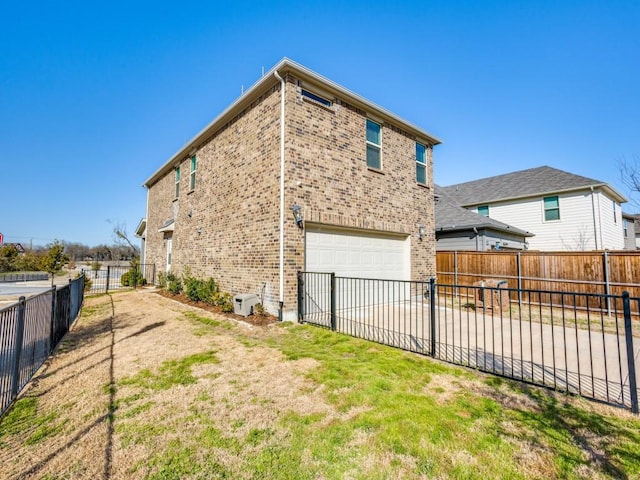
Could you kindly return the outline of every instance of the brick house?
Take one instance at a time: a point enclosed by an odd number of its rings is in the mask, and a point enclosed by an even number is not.
[[[432,151],[439,140],[425,131],[301,65],[284,58],[147,179],[147,211],[144,234],[146,263],[155,263],[158,270],[181,274],[187,265],[197,278],[215,277],[223,290],[233,294],[258,293],[267,311],[281,314],[283,319],[296,319],[296,271],[333,271],[340,275],[373,278],[425,280],[435,275],[434,199]],[[303,217],[296,223],[294,210]]]

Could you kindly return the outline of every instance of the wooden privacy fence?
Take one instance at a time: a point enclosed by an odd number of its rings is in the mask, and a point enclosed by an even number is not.
[[[436,255],[436,266],[438,283],[465,286],[489,278],[507,280],[509,288],[521,290],[535,290],[613,295],[620,295],[627,290],[632,297],[640,297],[640,252],[630,251],[555,252],[486,252],[464,251],[438,251]],[[578,297],[576,306],[588,306],[579,304],[586,297]]]

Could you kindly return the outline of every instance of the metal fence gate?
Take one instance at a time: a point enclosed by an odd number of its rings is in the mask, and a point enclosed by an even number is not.
[[[102,269],[82,270],[90,284],[87,293],[91,294],[106,293],[111,291],[134,288],[148,284],[153,285],[155,282],[155,264],[136,264],[138,265],[114,266],[107,266],[107,268]]]

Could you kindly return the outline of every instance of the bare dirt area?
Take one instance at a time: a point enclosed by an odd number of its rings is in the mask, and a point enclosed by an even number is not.
[[[312,359],[288,361],[276,350],[241,342],[233,333],[237,328],[243,332],[242,339],[278,334],[278,327],[258,327],[242,322],[225,322],[213,335],[210,325],[219,326],[222,319],[214,314],[162,297],[146,289],[86,299],[82,314],[58,351],[35,377],[14,408],[24,410],[24,419],[1,425],[12,434],[0,436],[0,478],[111,478],[116,479],[147,478],[160,460],[154,454],[171,448],[178,438],[202,438],[204,429],[215,431],[225,438],[245,438],[249,432],[269,431],[278,436],[277,420],[288,413],[304,414],[319,413],[332,415],[332,407],[326,404],[321,393],[302,374],[315,366]],[[218,460],[226,471],[233,472],[240,457],[221,455]]]

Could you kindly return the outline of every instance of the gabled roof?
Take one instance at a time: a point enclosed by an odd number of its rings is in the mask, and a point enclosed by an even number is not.
[[[435,217],[436,231],[460,231],[476,229],[489,229],[501,232],[505,232],[528,237],[535,236],[532,233],[493,219],[489,217],[483,216],[465,208],[461,207],[446,193],[442,187],[436,185],[435,188],[437,199],[435,206]]]
[[[409,133],[416,136],[416,139],[435,145],[442,143],[438,138],[387,110],[311,70],[285,57],[265,74],[217,117],[164,163],[154,174],[146,180],[143,186],[149,187],[174,168],[178,163],[196,150],[216,131],[240,113],[275,84],[279,82],[273,73],[276,72],[283,78],[290,72],[303,81],[319,87],[324,91],[335,95],[345,101],[381,119],[405,130]]]
[[[548,195],[593,188],[603,190],[611,197],[620,203],[627,202],[626,198],[616,190],[605,182],[577,175],[547,166],[534,168],[443,187],[443,191],[454,199],[455,203],[461,206],[469,206],[530,197]]]

